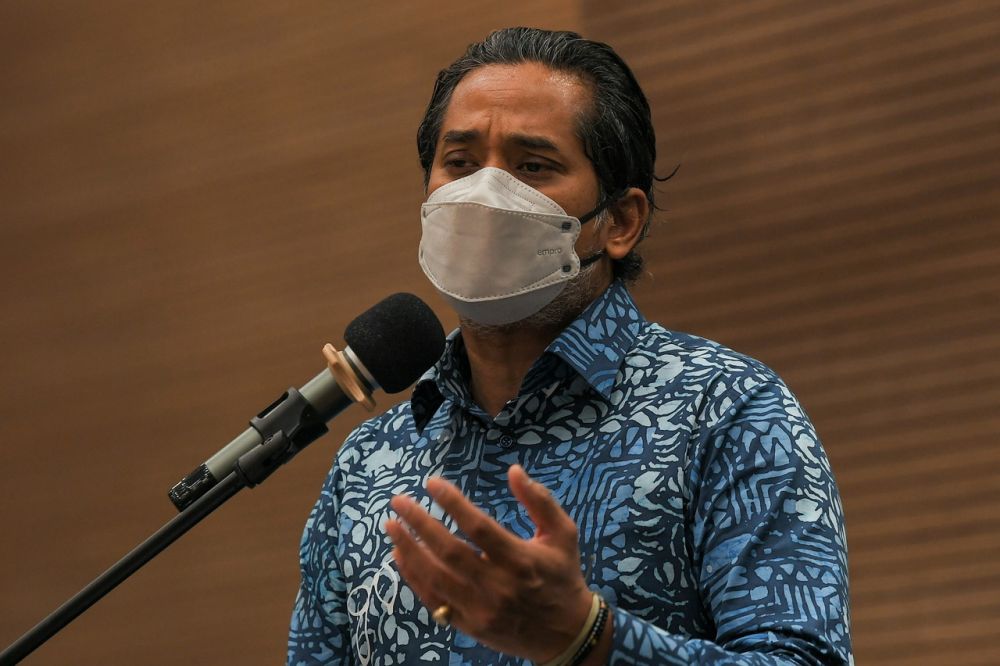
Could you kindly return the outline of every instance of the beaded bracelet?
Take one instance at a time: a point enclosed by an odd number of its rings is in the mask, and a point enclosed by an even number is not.
[[[579,666],[594,648],[599,640],[609,613],[608,606],[601,596],[595,592],[592,595],[592,603],[590,612],[580,632],[568,648],[557,657],[539,666]]]
[[[584,642],[577,651],[569,663],[569,666],[580,666],[598,643],[609,615],[609,609],[605,601],[598,596],[600,602],[600,606],[597,617],[593,625]]]

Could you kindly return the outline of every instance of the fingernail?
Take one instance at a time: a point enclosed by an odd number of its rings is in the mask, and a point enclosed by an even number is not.
[[[391,499],[390,505],[396,512],[399,516],[405,518],[409,512],[410,504],[409,498],[404,495],[397,495]]]
[[[430,477],[427,481],[425,485],[429,494],[436,499],[444,490],[444,484],[440,478],[441,477]]]

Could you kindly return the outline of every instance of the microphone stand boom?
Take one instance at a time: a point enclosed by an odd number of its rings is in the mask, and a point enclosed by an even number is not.
[[[1,653],[0,666],[7,666],[19,662],[244,487],[254,487],[310,443],[327,432],[326,422],[355,402],[373,410],[372,391],[380,386],[388,393],[397,393],[410,385],[441,356],[446,340],[439,320],[425,303],[412,294],[400,293],[390,295],[353,320],[343,334],[350,347],[341,352],[328,343],[323,349],[330,376],[323,372],[298,390],[292,387],[250,422],[251,429],[244,433],[171,489],[169,496],[181,512],[159,530]]]
[[[243,488],[257,485],[311,442],[327,432],[325,422],[296,388],[290,388],[286,393],[250,422],[263,438],[263,442],[239,457],[230,473],[152,535],[7,648],[0,655],[0,666],[8,666],[19,662],[193,527]]]

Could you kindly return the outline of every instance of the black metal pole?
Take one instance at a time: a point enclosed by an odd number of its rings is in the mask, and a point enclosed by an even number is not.
[[[244,487],[246,483],[236,473],[232,473],[165,525],[11,645],[0,654],[0,666],[6,666],[18,663],[127,578]]]

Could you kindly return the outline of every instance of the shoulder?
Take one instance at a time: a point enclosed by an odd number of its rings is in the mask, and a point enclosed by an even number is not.
[[[389,408],[384,412],[361,423],[346,437],[337,451],[324,484],[323,492],[339,497],[350,478],[365,473],[372,465],[381,460],[388,466],[394,464],[415,431],[409,401],[403,401]]]
[[[791,395],[776,372],[760,361],[712,340],[686,333],[669,330],[655,323],[647,323],[640,330],[635,343],[626,356],[622,368],[621,381],[622,385],[658,393],[665,399],[687,403],[687,410],[698,426],[714,427],[737,407],[763,391]]]
[[[382,413],[363,422],[349,434],[337,455],[337,465],[345,466],[362,459],[383,448],[395,449],[405,445],[416,434],[410,402],[406,400],[392,406]]]
[[[659,365],[673,366],[679,373],[688,372],[701,378],[722,376],[755,378],[761,381],[780,381],[776,373],[763,363],[745,354],[736,351],[717,342],[691,334],[669,330],[656,323],[648,323],[641,328],[635,344],[626,361],[639,357],[652,361]]]

